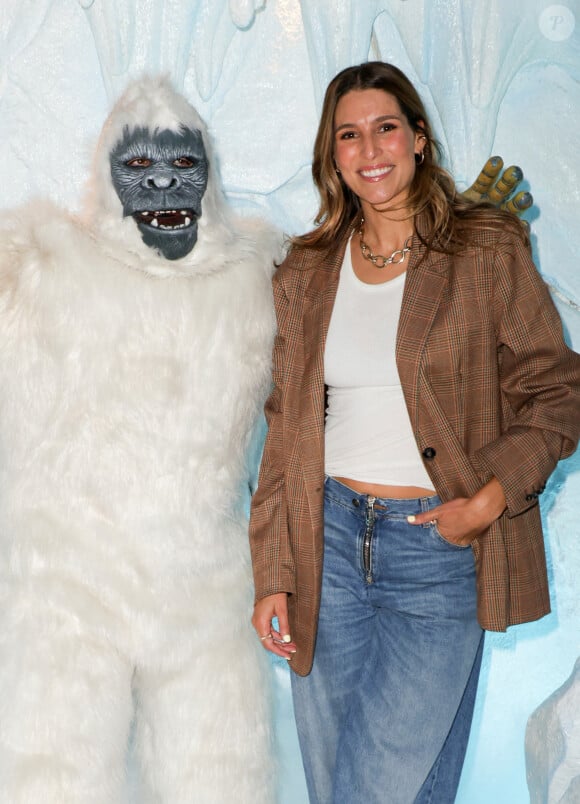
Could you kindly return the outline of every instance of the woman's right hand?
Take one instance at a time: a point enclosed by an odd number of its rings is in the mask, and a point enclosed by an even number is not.
[[[287,593],[277,593],[262,598],[255,604],[252,619],[252,624],[265,649],[277,655],[290,661],[297,648],[291,637],[289,627],[288,614]],[[278,619],[278,630],[274,629],[273,622],[274,617]]]

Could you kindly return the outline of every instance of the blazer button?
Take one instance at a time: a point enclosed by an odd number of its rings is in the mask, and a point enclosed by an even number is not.
[[[422,452],[423,457],[427,460],[431,460],[437,455],[436,450],[432,447],[426,447]]]
[[[538,495],[535,493],[530,493],[525,496],[526,501],[531,501],[536,499]]]

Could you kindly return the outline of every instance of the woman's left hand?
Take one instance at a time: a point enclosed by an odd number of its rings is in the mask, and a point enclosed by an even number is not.
[[[498,480],[493,478],[471,498],[457,498],[420,514],[408,517],[408,521],[412,524],[419,525],[435,521],[442,538],[460,546],[467,546],[487,529],[491,523],[501,516],[506,506],[505,496]]]

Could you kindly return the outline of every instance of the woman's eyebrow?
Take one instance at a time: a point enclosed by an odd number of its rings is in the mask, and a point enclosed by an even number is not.
[[[373,122],[381,122],[392,119],[396,120],[400,120],[400,116],[396,115],[392,115],[384,115],[376,118]],[[335,133],[344,128],[356,127],[356,123],[345,122],[334,129]]]

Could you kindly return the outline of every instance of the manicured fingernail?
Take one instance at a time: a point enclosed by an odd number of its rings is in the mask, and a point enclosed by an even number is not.
[[[292,649],[290,652],[291,654],[295,654],[297,652],[296,649]]]
[[[283,641],[286,643],[290,643],[292,640],[291,635],[287,634],[283,635]]]
[[[292,658],[292,656],[290,655],[285,657],[288,662],[290,662]]]
[[[416,519],[415,515],[410,515],[408,516],[407,517],[407,521],[410,523],[414,523]]]

